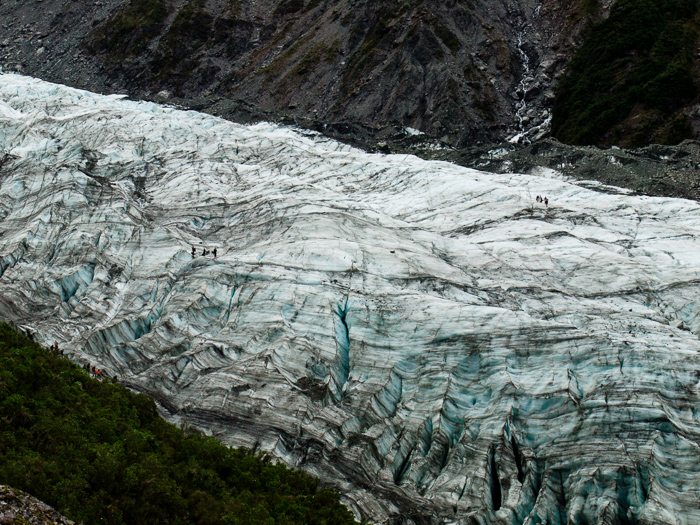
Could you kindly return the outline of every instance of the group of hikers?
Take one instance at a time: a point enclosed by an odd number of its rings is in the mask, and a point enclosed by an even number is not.
[[[51,347],[49,347],[49,351],[50,350],[61,356],[65,355],[64,354],[63,350],[60,350],[58,344],[58,342],[54,342],[54,345]]]
[[[94,366],[91,366],[89,362],[82,366],[89,374],[98,379],[110,379],[108,375],[99,369]],[[116,381],[118,376],[114,376],[111,381]]]
[[[83,367],[88,373],[98,379],[104,379],[102,378],[110,379],[104,372],[94,366],[92,366],[87,362]],[[49,350],[54,352],[61,356],[65,355],[64,354],[63,350],[60,349],[57,340],[53,345],[49,347]],[[117,380],[117,376],[116,376],[111,380]]]
[[[192,246],[192,251],[191,253],[193,258],[197,255],[195,246]],[[209,253],[206,248],[202,248],[202,251],[201,256],[205,256]],[[217,249],[216,247],[210,252],[212,253],[214,258],[218,257],[217,256]]]
[[[549,203],[548,197],[544,197],[544,198],[539,195],[537,195],[536,200],[536,202],[540,203],[544,203],[547,208]]]

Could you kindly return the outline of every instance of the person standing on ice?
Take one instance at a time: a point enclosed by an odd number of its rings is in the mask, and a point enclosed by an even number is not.
[[[206,256],[207,255],[207,251],[205,247],[204,249],[203,247],[202,256]]]
[[[192,250],[191,254],[193,258],[196,256],[196,250],[194,246],[192,246]]]
[[[215,259],[217,256],[217,250],[216,246],[213,250],[213,252],[212,252]]]

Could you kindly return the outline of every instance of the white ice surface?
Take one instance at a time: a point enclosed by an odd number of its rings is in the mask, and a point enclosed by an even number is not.
[[[231,444],[262,447],[292,465],[300,466],[342,489],[352,509],[373,521],[534,524],[700,524],[700,358],[700,206],[693,201],[602,193],[555,178],[512,174],[496,175],[403,155],[371,155],[327,139],[271,125],[240,126],[207,115],[87,93],[7,73],[0,80],[0,315],[30,330],[48,344],[55,340],[79,362],[87,361],[156,397],[171,420],[188,420]],[[218,249],[218,258],[189,255],[192,246]],[[535,203],[535,195],[549,196],[549,209]]]

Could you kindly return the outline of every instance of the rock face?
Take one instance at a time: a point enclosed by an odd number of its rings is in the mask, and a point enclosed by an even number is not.
[[[73,521],[67,519],[61,515],[52,508],[33,497],[23,492],[4,485],[0,485],[0,525],[75,525]]]
[[[257,446],[338,486],[355,512],[376,523],[583,524],[694,524],[700,522],[700,417],[698,413],[700,366],[700,205],[687,200],[631,196],[621,191],[595,192],[544,168],[539,175],[493,174],[403,155],[371,155],[324,138],[266,124],[244,127],[197,113],[95,95],[15,75],[0,75],[0,143],[3,153],[0,180],[0,314],[50,345],[56,340],[78,363],[88,361],[158,399],[167,418],[193,423],[232,445]],[[549,196],[549,208],[534,201],[537,195]]]
[[[280,117],[303,118],[326,124],[353,123],[372,127],[407,126],[460,146],[481,141],[528,140],[547,132],[553,85],[592,23],[608,15],[610,1],[510,0],[427,2],[423,0],[394,1],[386,0],[108,0],[66,3],[62,0],[11,0],[0,5],[0,66],[49,80],[103,92],[126,92],[135,97],[171,98],[241,120],[251,113],[270,112]]]

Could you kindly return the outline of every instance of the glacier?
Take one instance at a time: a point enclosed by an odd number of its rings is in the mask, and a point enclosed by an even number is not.
[[[339,489],[356,515],[376,523],[410,524],[687,525],[700,523],[700,204],[694,201],[633,195],[618,189],[570,181],[550,170],[533,175],[488,173],[405,155],[369,154],[312,133],[265,123],[243,126],[195,112],[81,91],[14,74],[0,74],[0,315],[48,345],[56,341],[76,363],[95,365],[131,388],[154,396],[167,420],[196,427],[226,443],[263,450],[289,465],[300,467]],[[536,195],[549,196],[549,208],[535,202]]]

